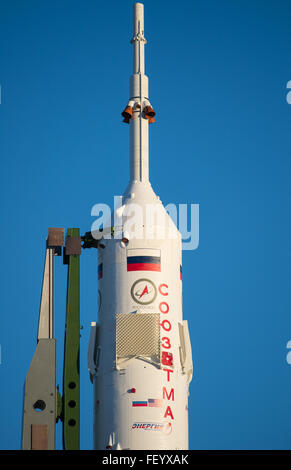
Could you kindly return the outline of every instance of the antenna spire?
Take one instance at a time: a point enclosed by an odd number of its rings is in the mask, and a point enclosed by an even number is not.
[[[139,73],[144,74],[145,70],[144,50],[144,46],[147,42],[144,36],[144,6],[140,3],[136,3],[133,7],[133,37],[130,43],[134,45],[133,56],[133,74]]]

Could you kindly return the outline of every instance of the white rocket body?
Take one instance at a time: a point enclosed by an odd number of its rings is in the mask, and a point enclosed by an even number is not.
[[[130,102],[133,112],[130,122],[130,183],[122,199],[122,206],[117,211],[121,221],[114,229],[114,234],[120,238],[102,239],[98,249],[99,304],[98,323],[92,323],[89,351],[89,367],[94,387],[94,449],[188,449],[188,390],[192,375],[192,355],[187,323],[182,316],[181,236],[150,184],[148,178],[148,134],[149,120],[144,117],[143,108],[148,105],[148,80],[144,73],[143,4],[134,4],[134,72],[130,81]],[[130,227],[133,211],[138,205],[138,215]]]

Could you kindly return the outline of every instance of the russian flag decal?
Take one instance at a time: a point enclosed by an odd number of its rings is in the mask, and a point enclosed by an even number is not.
[[[127,271],[156,271],[161,272],[161,257],[160,250],[152,249],[127,249]]]
[[[147,401],[133,401],[132,404],[133,407],[146,407],[148,405]]]
[[[98,266],[98,280],[102,278],[103,276],[103,263],[100,263]]]

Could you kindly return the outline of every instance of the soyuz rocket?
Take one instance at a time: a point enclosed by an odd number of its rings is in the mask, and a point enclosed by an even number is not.
[[[94,389],[94,449],[139,450],[188,449],[188,405],[189,385],[193,372],[191,346],[187,322],[182,316],[182,264],[181,235],[149,182],[149,127],[155,120],[155,113],[149,100],[148,78],[145,74],[144,57],[144,4],[136,3],[133,7],[133,73],[130,78],[130,98],[123,113],[124,121],[129,124],[130,138],[130,180],[127,188],[121,199],[121,205],[116,210],[119,222],[114,227],[114,237],[102,238],[98,244],[98,322],[92,322],[88,356],[88,365]],[[138,217],[134,218],[133,230],[129,230],[132,208],[138,208]]]

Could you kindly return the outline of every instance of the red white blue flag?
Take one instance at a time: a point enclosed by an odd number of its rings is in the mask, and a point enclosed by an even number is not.
[[[135,407],[144,407],[148,406],[148,405],[147,401],[132,401],[132,406]]]
[[[127,249],[127,271],[154,271],[161,272],[161,257],[160,250],[152,249]]]
[[[148,399],[148,406],[151,407],[162,407],[163,401],[164,400],[158,399],[154,399],[150,398],[152,399]]]
[[[100,263],[98,266],[98,280],[102,278],[103,276],[103,263]]]

